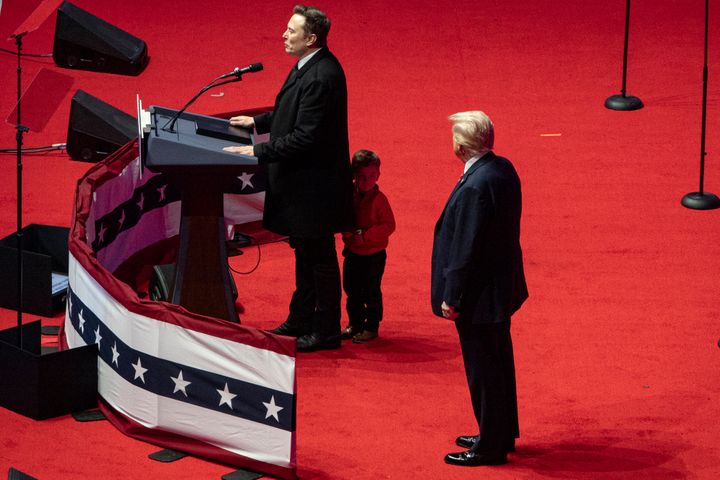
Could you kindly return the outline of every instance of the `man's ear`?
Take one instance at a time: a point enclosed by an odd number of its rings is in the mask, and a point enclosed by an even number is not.
[[[314,34],[309,34],[306,41],[306,46],[309,48],[316,47],[317,40],[317,36]]]

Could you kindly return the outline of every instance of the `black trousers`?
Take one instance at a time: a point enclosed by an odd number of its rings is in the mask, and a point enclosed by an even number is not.
[[[296,286],[290,302],[288,323],[296,326],[308,333],[316,333],[326,336],[339,335],[340,331],[341,303],[341,286],[339,265],[335,245],[335,239],[333,235],[325,237],[317,238],[306,238],[290,237],[289,242],[294,251],[295,257],[295,280]]]
[[[496,324],[474,325],[458,319],[456,322],[473,409],[479,429],[479,439],[473,447],[472,451],[499,453],[515,438],[519,437],[516,385],[512,342],[509,321]]]
[[[386,263],[387,255],[385,250],[369,255],[358,255],[346,249],[342,252],[344,257],[343,270],[343,286],[347,297],[346,306],[350,325],[360,330],[377,331],[383,316],[383,304],[381,286],[381,282]]]

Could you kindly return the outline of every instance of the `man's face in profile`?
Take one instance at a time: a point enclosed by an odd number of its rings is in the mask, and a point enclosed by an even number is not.
[[[306,35],[304,27],[305,27],[305,17],[298,14],[294,14],[289,21],[286,29],[283,35],[285,50],[288,54],[298,57],[303,57],[309,50],[309,48],[314,41],[314,35]]]

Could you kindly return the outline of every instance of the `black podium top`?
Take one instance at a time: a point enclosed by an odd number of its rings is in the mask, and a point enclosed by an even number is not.
[[[167,173],[177,173],[183,170],[199,171],[210,174],[238,174],[258,164],[257,157],[222,151],[224,147],[240,144],[250,145],[256,143],[252,131],[230,125],[228,120],[186,112],[182,113],[175,124],[172,132],[164,129],[178,111],[153,105],[150,109],[151,118],[149,131],[144,134],[143,143],[143,157],[145,166],[152,171]]]

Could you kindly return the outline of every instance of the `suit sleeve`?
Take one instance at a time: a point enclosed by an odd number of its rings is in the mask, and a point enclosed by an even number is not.
[[[312,150],[313,146],[323,143],[323,133],[331,129],[326,128],[325,123],[328,117],[325,113],[331,110],[337,99],[338,93],[331,88],[329,83],[320,79],[312,79],[303,89],[296,121],[292,131],[286,135],[274,138],[265,143],[255,145],[255,154],[262,163],[272,163],[291,158],[303,157]]]
[[[254,122],[257,133],[262,134],[270,132],[271,123],[272,123],[273,112],[266,112],[253,117]]]
[[[457,202],[453,211],[455,228],[449,246],[447,267],[445,273],[445,287],[443,299],[447,304],[462,310],[462,300],[474,268],[477,268],[478,251],[487,228],[490,200],[477,188],[466,186],[458,194]]]

